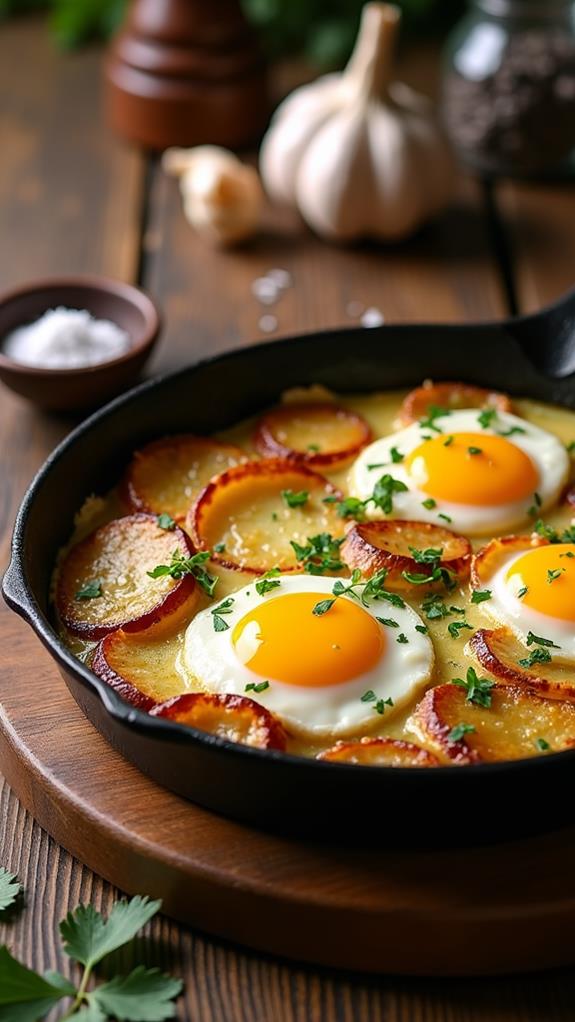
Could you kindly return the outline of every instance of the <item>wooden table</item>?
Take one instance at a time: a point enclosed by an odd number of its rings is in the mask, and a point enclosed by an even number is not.
[[[100,52],[58,55],[38,21],[25,19],[1,25],[0,36],[0,283],[3,288],[48,273],[97,272],[140,283],[161,302],[167,326],[151,370],[173,369],[208,353],[262,339],[259,320],[266,310],[278,317],[277,336],[350,323],[350,302],[379,308],[388,321],[473,321],[536,309],[572,286],[575,273],[575,206],[573,188],[503,184],[490,191],[462,175],[451,213],[410,243],[388,249],[369,245],[350,249],[330,247],[308,235],[291,215],[270,211],[262,236],[243,252],[216,253],[196,240],[183,217],[176,184],[163,175],[158,164],[109,137],[100,115]],[[186,978],[186,996],[180,1000],[180,1017],[195,1022],[341,1022],[566,1022],[574,1019],[575,973],[568,971],[495,981],[365,979],[287,964],[214,941],[161,918],[151,924],[146,959]],[[0,940],[36,969],[67,968],[55,938],[58,920],[81,899],[107,910],[118,893],[59,848],[20,806],[0,778],[0,862],[18,873],[26,889],[26,906],[14,922],[0,927]],[[3,389],[0,398],[0,557],[5,564],[15,510],[34,471],[73,422],[41,415]],[[252,280],[274,266],[289,269],[295,284],[272,310],[261,309],[249,291]],[[428,54],[412,54],[404,61],[404,77],[427,92],[435,88],[436,59]],[[45,655],[30,632],[39,659]],[[9,612],[1,607],[0,628]]]

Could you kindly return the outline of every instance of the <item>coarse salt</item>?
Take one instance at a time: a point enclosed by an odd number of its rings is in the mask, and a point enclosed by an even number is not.
[[[96,320],[88,311],[59,307],[48,311],[34,323],[18,328],[7,335],[2,343],[2,351],[9,358],[22,364],[39,368],[56,369],[75,369],[103,363],[124,354],[130,347],[130,339],[128,333],[109,320]]]
[[[362,326],[366,328],[372,328],[380,326],[384,323],[384,315],[380,310],[374,307],[367,308],[362,316],[360,321]]]

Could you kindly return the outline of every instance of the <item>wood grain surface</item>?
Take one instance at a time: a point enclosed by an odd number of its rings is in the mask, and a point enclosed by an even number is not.
[[[139,156],[110,139],[99,116],[99,53],[90,51],[63,56],[56,53],[37,19],[23,19],[1,25],[0,40],[0,283],[2,287],[48,272],[91,271],[131,278],[138,274],[160,300],[170,321],[156,367],[176,366],[209,348],[254,340],[260,312],[248,290],[253,276],[277,263],[293,270],[299,284],[277,305],[278,334],[334,323],[333,300],[335,294],[340,322],[349,322],[339,293],[378,307],[393,319],[430,318],[479,318],[505,312],[500,252],[493,242],[493,225],[482,212],[480,187],[463,183],[464,200],[474,207],[466,222],[480,239],[469,245],[467,230],[444,226],[435,230],[452,237],[441,257],[449,285],[437,271],[437,249],[423,238],[404,251],[328,249],[319,242],[303,241],[289,217],[282,231],[278,225],[242,257],[219,259],[195,242],[182,217],[173,183],[165,181],[155,163],[147,168],[148,191],[143,190],[144,165]],[[520,978],[484,981],[367,979],[291,965],[220,942],[159,917],[146,929],[151,941],[139,945],[138,955],[186,978],[186,995],[180,1000],[180,1018],[196,1022],[446,1022],[573,1022],[575,997],[575,973],[569,969]],[[57,846],[21,807],[4,783],[0,793],[0,862],[17,871],[27,890],[24,908],[11,923],[0,928],[0,941],[8,940],[14,952],[36,968],[67,967],[55,937],[59,919],[81,899],[107,910],[119,893]],[[0,399],[0,551],[3,564],[17,504],[34,470],[72,422],[38,415],[3,389]],[[519,201],[530,204],[551,232],[541,260],[535,243],[530,250],[530,273],[547,282],[545,292],[515,288],[523,306],[564,287],[565,253],[575,234],[570,191],[557,217],[557,193],[535,187],[507,185],[495,205],[512,224]],[[435,57],[426,64],[419,59],[410,62],[410,76],[422,88]],[[7,635],[8,610],[1,608],[0,635]],[[527,257],[522,246],[510,246],[516,261]],[[429,281],[436,283],[443,297],[434,293]],[[30,649],[40,653],[30,632]],[[360,254],[362,273],[353,269]],[[520,274],[512,264],[513,283]]]

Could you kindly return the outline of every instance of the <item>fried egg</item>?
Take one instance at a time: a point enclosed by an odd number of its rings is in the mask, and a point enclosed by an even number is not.
[[[491,598],[480,604],[481,611],[498,622],[510,627],[521,640],[526,641],[529,632],[554,642],[556,649],[550,648],[552,655],[575,662],[575,543],[558,543],[539,546],[524,551],[512,553],[500,563],[491,578],[485,578],[482,584],[491,591]]]
[[[374,442],[361,453],[350,470],[349,485],[351,495],[365,501],[373,495],[375,485],[386,473],[408,489],[392,493],[391,517],[448,524],[467,535],[484,535],[518,526],[553,505],[557,500],[569,473],[569,457],[562,443],[552,434],[512,414],[465,409],[438,414]],[[368,518],[383,518],[386,512],[370,501],[364,509]]]
[[[197,614],[186,630],[182,667],[207,692],[249,695],[279,717],[290,731],[312,738],[350,735],[370,729],[411,701],[430,679],[434,660],[433,647],[419,616],[406,605],[394,606],[382,600],[361,599],[365,583],[354,586],[355,595],[332,596],[336,578],[289,574],[277,578],[278,586],[259,596],[255,583],[249,584],[224,601]],[[350,579],[340,579],[342,586],[349,586]]]

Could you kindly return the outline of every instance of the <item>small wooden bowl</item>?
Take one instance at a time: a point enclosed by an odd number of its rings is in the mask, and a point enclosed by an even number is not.
[[[47,279],[28,284],[0,295],[0,380],[13,391],[46,410],[75,411],[94,407],[124,390],[132,384],[149,357],[157,340],[161,325],[160,314],[151,299],[140,290],[128,284],[104,278],[79,276],[74,277]],[[6,356],[2,350],[3,339],[14,329],[34,322],[48,310],[61,306],[74,309],[86,309],[94,318],[110,320],[128,333],[132,345],[123,355],[92,366],[69,369],[50,369],[34,367],[20,363]]]

